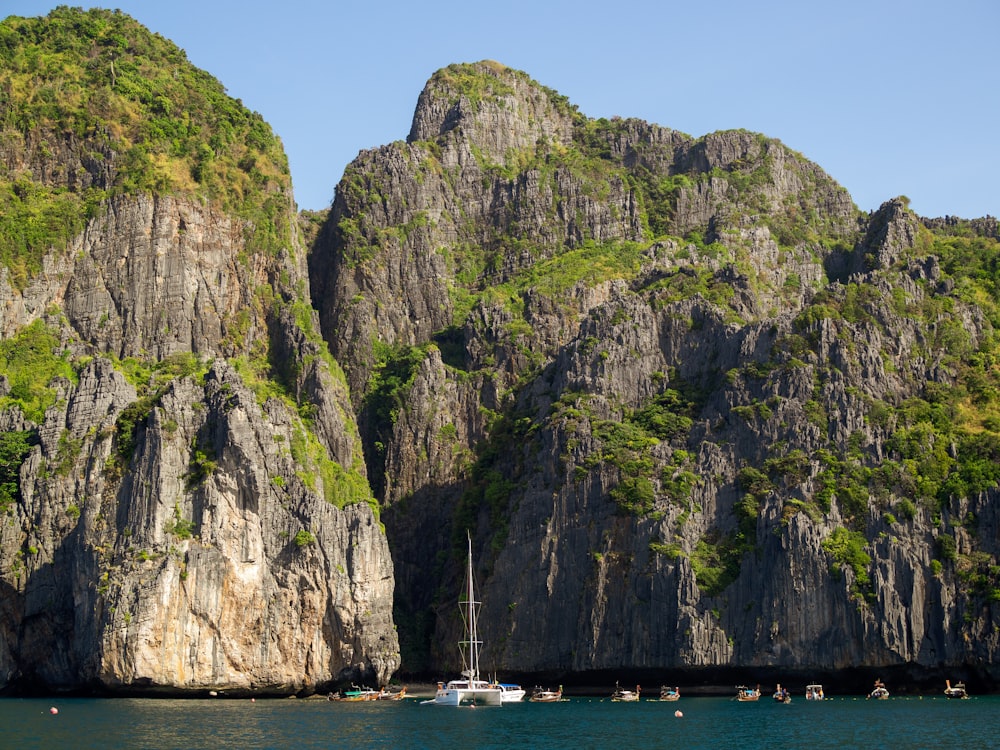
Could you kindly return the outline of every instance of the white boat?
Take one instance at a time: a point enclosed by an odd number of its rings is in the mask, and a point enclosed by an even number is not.
[[[421,702],[425,704],[452,706],[471,705],[501,706],[503,701],[503,688],[479,677],[479,652],[482,642],[478,639],[477,618],[480,603],[475,600],[472,554],[471,534],[468,534],[468,562],[467,566],[465,600],[459,602],[466,628],[466,639],[459,643],[463,661],[462,679],[451,680],[446,684],[439,683],[434,699]]]
[[[946,688],[944,693],[948,699],[968,699],[969,697],[964,682],[957,682],[953,687],[949,680],[946,680]]]
[[[825,698],[823,687],[821,684],[811,684],[806,686],[806,695],[805,693],[806,700],[824,700]]]
[[[501,691],[501,703],[522,701],[526,695],[526,691],[518,684],[504,683],[494,682],[490,684],[494,687],[499,687]]]

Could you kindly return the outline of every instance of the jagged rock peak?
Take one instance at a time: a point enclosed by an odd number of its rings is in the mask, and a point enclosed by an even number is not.
[[[429,80],[419,98],[408,139],[409,142],[435,140],[451,132],[462,133],[490,160],[502,164],[511,153],[526,149],[533,149],[540,139],[566,143],[570,141],[575,110],[565,98],[533,81],[528,75],[493,61],[482,61],[470,64],[453,64],[436,72]]]
[[[908,209],[906,199],[898,197],[883,203],[877,211],[872,215],[863,244],[870,263],[877,268],[887,268],[901,258],[903,254],[915,246],[919,223],[917,217]]]

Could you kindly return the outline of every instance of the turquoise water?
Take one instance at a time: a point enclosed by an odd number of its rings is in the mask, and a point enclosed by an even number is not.
[[[320,700],[258,700],[0,699],[0,748],[174,748],[178,749],[347,748],[540,748],[544,750],[671,748],[694,750],[701,748],[800,748],[807,750],[950,748],[965,750],[1000,747],[1000,696],[957,701],[934,697],[866,701],[862,698],[835,698],[820,703],[797,698],[788,706],[763,698],[757,703],[740,703],[726,698],[683,698],[675,703],[616,703],[596,698],[572,698],[556,704],[512,704],[497,708],[455,708],[421,705],[418,700],[372,703],[332,703]]]

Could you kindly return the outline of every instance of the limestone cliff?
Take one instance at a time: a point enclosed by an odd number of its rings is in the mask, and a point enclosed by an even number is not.
[[[298,416],[275,398],[263,405],[222,359],[202,377],[175,379],[136,429],[130,457],[122,454],[120,415],[138,402],[135,390],[103,359],[97,358],[80,373],[78,385],[66,387],[64,409],[51,409],[21,472],[21,501],[0,533],[5,593],[2,666],[5,681],[60,689],[81,688],[257,691],[277,693],[312,689],[336,679],[386,680],[398,663],[391,616],[392,569],[376,519],[366,504],[338,508],[323,499],[323,485],[313,486],[289,448],[304,437]]]
[[[284,154],[263,120],[224,95],[218,82],[188,64],[182,52],[118,12],[58,9],[45,19],[8,19],[0,27],[6,40],[1,77],[16,93],[0,104],[3,266],[0,270],[0,443],[2,478],[0,485],[0,689],[297,693],[355,680],[384,684],[399,665],[398,644],[392,620],[393,568],[366,472],[345,378],[318,334]],[[62,86],[82,92],[66,111],[37,108],[36,87]],[[108,40],[121,38],[127,47],[108,59]],[[41,58],[60,61],[40,72],[29,61]],[[185,110],[184,126],[168,113]]]
[[[0,30],[0,227],[0,689],[306,693],[349,680],[383,683],[395,672],[437,678],[458,668],[458,596],[467,529],[473,531],[488,671],[595,681],[621,674],[715,676],[896,670],[914,683],[946,675],[990,688],[998,682],[1000,415],[1000,301],[994,283],[1000,252],[996,219],[920,219],[898,197],[866,216],[821,168],[773,138],[740,130],[695,137],[636,119],[590,120],[563,96],[496,62],[453,65],[434,74],[420,94],[407,140],[364,152],[347,168],[326,216],[295,215],[286,158],[273,132],[174,47],[119,12],[59,9],[43,19],[6,19]]]
[[[991,683],[997,679],[997,489],[1000,436],[995,411],[994,297],[987,279],[998,248],[994,222],[921,222],[899,199],[866,216],[822,169],[774,139],[740,130],[693,137],[636,120],[589,120],[562,97],[514,71],[489,63],[451,66],[433,75],[419,99],[409,139],[361,154],[348,168],[308,262],[325,338],[345,369],[360,419],[370,478],[382,499],[395,568],[404,671],[437,675],[456,667],[458,574],[465,528],[474,530],[484,611],[480,620],[491,670],[519,674],[610,675],[630,670],[771,668],[806,673],[842,669],[950,670]]]

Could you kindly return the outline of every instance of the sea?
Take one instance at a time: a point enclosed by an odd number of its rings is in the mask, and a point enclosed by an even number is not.
[[[969,750],[1000,747],[1000,696],[971,697],[967,700],[949,700],[943,697],[894,697],[884,701],[868,701],[863,697],[831,696],[825,701],[808,701],[796,695],[790,704],[780,704],[765,696],[755,703],[740,703],[730,698],[683,697],[675,703],[648,700],[623,704],[599,697],[569,697],[558,703],[522,703],[493,707],[457,708],[421,704],[418,698],[392,702],[347,703],[299,699],[90,699],[86,698],[0,699],[0,748],[26,750],[33,748],[113,749],[122,748],[197,750],[288,748],[396,748],[408,750],[457,748],[567,750],[606,748],[636,750],[649,748],[754,750],[758,748],[815,750],[943,748]]]

